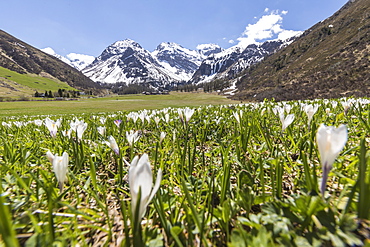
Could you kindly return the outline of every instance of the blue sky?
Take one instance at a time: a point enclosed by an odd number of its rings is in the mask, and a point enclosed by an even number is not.
[[[128,38],[135,40],[144,48],[150,51],[154,50],[160,42],[175,42],[189,49],[196,49],[198,44],[211,43],[218,44],[225,49],[242,41],[247,42],[252,38],[247,35],[254,35],[253,39],[265,36],[257,30],[269,24],[262,25],[270,20],[270,27],[263,31],[265,35],[274,37],[286,30],[303,31],[332,15],[345,4],[347,0],[207,0],[96,0],[15,0],[7,1],[3,0],[1,4],[0,29],[5,31],[29,44],[41,49],[51,46],[59,55],[65,55],[73,52],[83,54],[98,56],[109,45],[116,41]]]

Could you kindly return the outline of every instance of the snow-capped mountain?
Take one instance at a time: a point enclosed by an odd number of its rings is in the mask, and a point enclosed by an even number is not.
[[[165,87],[170,85],[189,81],[208,53],[209,54],[223,50],[219,46],[213,45],[205,45],[198,50],[191,50],[183,47],[175,43],[162,43],[152,52],[147,51],[136,42],[132,40],[128,39],[116,42],[105,49],[100,56],[95,59],[94,62],[81,71],[94,81],[104,83],[123,83],[127,85],[135,83],[149,85],[153,87]]]
[[[251,65],[260,61],[266,56],[272,53],[290,43],[291,39],[285,41],[277,40],[271,41],[267,41],[261,44],[251,44],[246,47],[238,45],[229,48],[221,52],[214,54],[212,54],[205,59],[194,74],[190,82],[193,83],[202,83],[211,81],[215,79],[226,78],[230,78],[234,75],[251,66]]]
[[[48,47],[40,50],[42,50],[44,52],[57,58],[71,66],[79,70],[81,70],[94,61],[95,57],[93,56],[86,55],[82,54],[71,53],[67,55],[66,56],[66,57],[60,55],[55,52],[52,48]]]
[[[70,53],[65,57],[56,53],[51,47],[48,47],[40,50],[59,59],[76,69],[81,70],[94,61],[95,57],[87,55],[80,54],[74,53]]]
[[[68,65],[72,65],[70,63],[70,60],[65,57],[58,54],[50,47],[46,47],[48,48],[44,48],[40,50],[42,51],[59,59],[65,63],[70,64]]]
[[[71,65],[76,68],[76,69],[81,70],[88,66],[90,64],[95,60],[95,57],[93,56],[81,54],[72,53],[68,53],[70,54],[66,55],[67,59],[69,60]]]
[[[210,54],[221,51],[221,47],[216,45],[204,46],[197,50],[191,50],[183,47],[175,43],[168,43],[161,43],[152,53],[153,57],[155,57],[162,66],[167,70],[169,75],[177,81],[182,81],[186,82],[190,80],[193,74],[199,67],[203,60],[206,58],[206,54]]]
[[[168,73],[165,67],[160,64],[157,59],[154,58],[151,53],[143,48],[136,42],[128,39],[127,39],[122,41],[118,41],[107,47],[100,56],[95,59],[89,66],[82,70],[83,73],[95,82],[106,83],[123,83],[127,85],[136,83],[143,84],[154,87],[166,86],[173,82],[174,80]]]

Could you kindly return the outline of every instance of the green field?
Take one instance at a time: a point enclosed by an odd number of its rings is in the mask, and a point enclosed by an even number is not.
[[[52,78],[48,78],[36,75],[26,74],[22,74],[0,67],[0,97],[4,97],[23,96],[23,95],[30,96],[37,90],[41,93],[45,91],[45,90],[57,91],[58,89],[75,90],[66,83]]]
[[[230,102],[220,96],[208,94],[176,93],[161,96],[127,96],[66,102],[20,102],[0,104],[11,107],[18,116],[3,117],[0,126],[0,230],[0,246],[79,246],[83,247],[102,246],[171,246],[262,247],[347,246],[370,246],[370,158],[369,143],[370,121],[370,99],[342,99],[284,102],[267,101],[256,103],[225,105],[210,105]],[[37,103],[44,113],[80,113],[54,116],[21,116],[36,113],[32,105]],[[169,106],[202,105],[206,106],[149,110]],[[117,111],[144,108],[148,110],[130,111]],[[103,110],[108,113],[95,113]]]
[[[109,97],[100,98],[82,99],[67,101],[57,101],[53,100],[49,101],[0,102],[0,116],[29,115],[67,114],[95,113],[104,112],[129,111],[144,109],[159,109],[169,107],[177,107],[194,106],[207,105],[230,104],[235,104],[237,101],[230,100],[223,96],[203,93],[175,93],[175,92],[168,95],[133,95]]]

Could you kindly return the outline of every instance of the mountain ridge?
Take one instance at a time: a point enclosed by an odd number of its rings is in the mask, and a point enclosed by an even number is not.
[[[256,44],[252,44],[246,47],[236,46],[227,49],[223,49],[217,45],[213,44],[207,44],[199,45],[197,50],[192,50],[185,48],[178,44],[171,42],[161,42],[153,52],[147,51],[136,42],[127,38],[126,40],[117,41],[106,48],[92,63],[82,70],[85,75],[91,78],[94,82],[113,84],[115,83],[128,85],[136,83],[148,86],[154,88],[164,88],[168,89],[181,84],[196,84],[215,78],[215,74],[220,75],[216,78],[227,78],[257,62],[267,55],[284,46],[289,41],[274,40]],[[221,74],[225,72],[227,70],[229,71],[225,74]],[[230,69],[236,62],[237,64]]]

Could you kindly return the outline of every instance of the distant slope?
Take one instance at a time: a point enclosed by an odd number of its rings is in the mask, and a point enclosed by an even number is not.
[[[21,74],[32,74],[48,78],[52,78],[66,83],[72,87],[80,89],[92,89],[97,88],[100,86],[85,76],[79,71],[66,64],[58,59],[39,50],[1,30],[0,31],[0,66],[2,67]]]
[[[232,99],[259,100],[266,98],[274,98],[278,100],[287,100],[340,97],[345,96],[370,96],[370,75],[369,71],[370,55],[370,7],[369,0],[351,0],[331,17],[317,24],[308,30],[292,44],[268,57],[260,63],[244,71],[239,80],[238,87],[239,91]]]
[[[40,93],[44,93],[46,91],[50,91],[55,92],[59,89],[64,89],[68,91],[76,89],[71,87],[66,83],[52,78],[48,78],[32,74],[21,74],[2,67],[0,67],[0,98],[5,98],[17,96],[24,96],[29,97],[33,95],[36,91]]]

